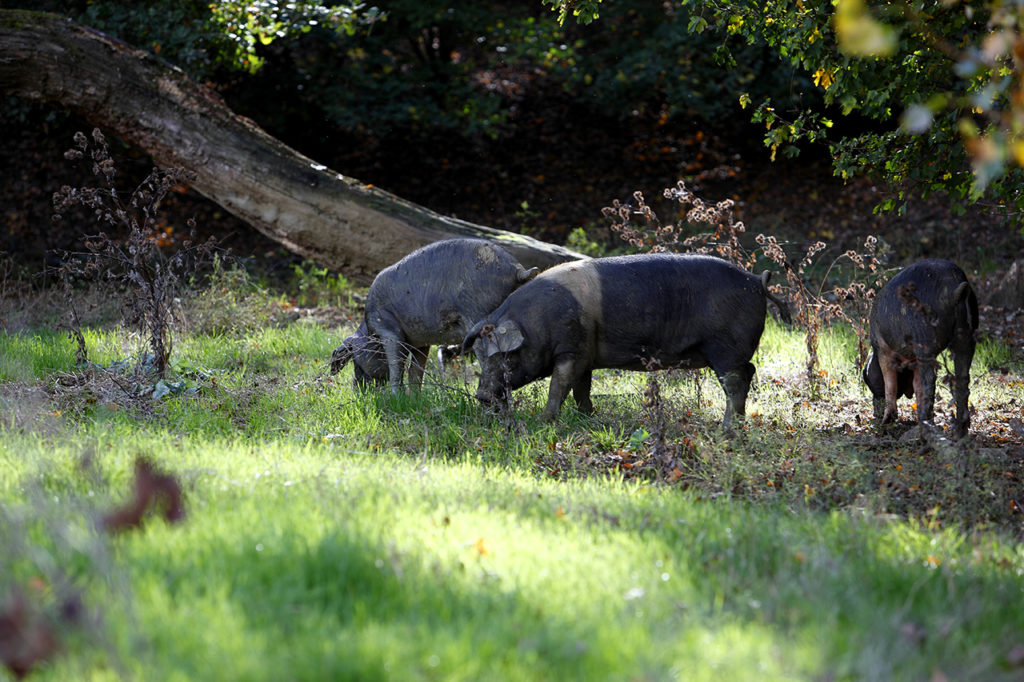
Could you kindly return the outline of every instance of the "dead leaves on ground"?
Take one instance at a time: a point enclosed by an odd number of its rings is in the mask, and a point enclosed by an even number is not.
[[[903,404],[899,422],[879,429],[872,416],[869,402],[838,394],[794,403],[792,419],[750,412],[744,425],[731,437],[721,433],[710,416],[694,418],[683,404],[665,402],[661,437],[647,431],[657,431],[654,420],[629,423],[617,438],[609,432],[560,434],[535,455],[536,466],[544,475],[560,479],[611,474],[625,479],[685,488],[714,497],[725,494],[755,501],[776,500],[795,507],[857,512],[918,519],[935,526],[1000,527],[1024,535],[1024,500],[1019,489],[1024,477],[1024,405],[1020,398],[992,398],[1006,395],[1006,382],[1020,382],[1019,376],[980,374],[973,394],[970,438],[955,444],[948,438],[953,408],[944,401],[936,401],[936,426],[923,438],[913,418],[913,405]]]
[[[59,653],[62,641],[71,630],[85,628],[85,609],[78,592],[65,585],[64,579],[50,581],[38,575],[27,581],[27,587],[14,583],[6,595],[0,595],[0,663],[17,679],[22,679]],[[147,517],[157,513],[169,523],[177,523],[186,518],[181,485],[174,475],[162,471],[149,459],[140,456],[135,462],[130,501],[101,516],[98,525],[101,530],[114,534],[141,527]]]
[[[182,496],[181,486],[173,475],[159,471],[149,459],[139,457],[135,463],[135,474],[132,499],[103,517],[100,525],[110,533],[116,533],[139,527],[149,512],[156,511],[169,523],[177,523],[184,519],[185,514]]]
[[[27,581],[27,588],[15,583],[5,595],[0,596],[0,662],[16,679],[22,679],[58,654],[61,649],[61,635],[72,628],[87,628],[91,617],[86,611],[79,591],[64,579],[53,584],[37,574]]]
[[[22,590],[15,588],[0,609],[0,660],[15,678],[21,679],[28,675],[37,665],[50,659],[56,654],[59,648],[58,639],[50,621],[33,602],[30,602]]]

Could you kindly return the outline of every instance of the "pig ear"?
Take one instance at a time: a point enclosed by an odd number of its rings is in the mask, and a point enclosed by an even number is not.
[[[528,282],[538,274],[539,270],[536,266],[527,270],[521,266],[517,269],[517,280],[520,284]]]
[[[869,376],[870,376],[870,370],[872,363],[874,360],[874,354],[870,352],[862,368],[862,378],[866,385],[871,383]]]
[[[955,304],[959,304],[966,299],[968,291],[970,287],[969,282],[965,281],[959,285],[954,292],[953,296]]]
[[[872,351],[868,357],[862,371],[862,376],[863,380],[870,390],[873,396],[878,397],[883,397],[885,393],[884,381],[876,354]]]
[[[524,342],[524,337],[520,328],[516,323],[510,320],[506,320],[497,326],[492,337],[496,346],[498,351],[505,353],[518,349]]]

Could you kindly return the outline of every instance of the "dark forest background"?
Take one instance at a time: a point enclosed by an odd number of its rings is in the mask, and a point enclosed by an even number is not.
[[[771,149],[764,107],[780,120],[799,121],[802,111],[828,118],[832,140],[891,132],[893,121],[844,109],[823,95],[821,76],[780,56],[779,46],[742,31],[694,31],[699,16],[674,3],[605,2],[597,22],[559,24],[556,15],[540,3],[498,2],[452,4],[430,0],[400,0],[354,10],[303,3],[290,15],[284,2],[220,3],[238,16],[212,15],[207,1],[167,0],[143,4],[114,0],[62,2],[32,0],[30,9],[57,12],[153,53],[215,88],[231,107],[295,149],[338,171],[449,215],[562,243],[617,246],[604,224],[600,209],[639,190],[652,200],[680,180],[709,201],[733,197],[750,231],[777,232],[796,249],[823,237],[839,254],[869,233],[880,235],[896,261],[931,255],[965,259],[982,268],[1004,267],[1021,243],[1014,217],[986,202],[968,205],[941,192],[909,193],[865,165],[846,179],[836,178],[836,147],[796,135]],[[84,123],[65,112],[6,97],[0,115],[3,176],[0,180],[0,249],[35,262],[81,238],[82,223],[51,223],[50,197],[59,186],[84,181],[62,155]],[[188,191],[167,206],[168,227],[183,233],[186,219],[195,215],[200,230],[218,235],[232,250],[280,259],[291,257],[211,203]],[[115,150],[123,171],[143,177],[151,164],[142,152],[122,146]],[[662,206],[658,215],[672,220],[673,206]],[[884,166],[886,151],[879,149],[872,163]],[[887,202],[898,211],[877,212]]]

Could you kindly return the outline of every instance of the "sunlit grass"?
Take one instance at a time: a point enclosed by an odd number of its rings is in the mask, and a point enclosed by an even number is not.
[[[70,628],[64,653],[35,673],[33,679],[693,679],[900,679],[1013,677],[1007,658],[1024,626],[1020,610],[1004,608],[1020,595],[1024,556],[1001,505],[1015,483],[987,460],[967,463],[874,434],[851,331],[827,329],[820,342],[820,395],[808,397],[803,335],[771,321],[754,362],[759,369],[743,430],[731,439],[718,430],[725,398],[710,372],[657,375],[664,404],[645,407],[646,373],[600,372],[595,380],[595,416],[579,416],[568,403],[554,425],[539,422],[547,382],[522,389],[508,415],[485,414],[473,397],[472,367],[454,369],[442,380],[433,368],[423,392],[353,391],[348,372],[328,378],[325,360],[345,333],[309,324],[178,338],[168,380],[191,389],[146,402],[119,401],[117,392],[70,392],[47,381],[54,372],[74,372],[74,344],[56,332],[0,337],[5,359],[1,386],[44,383],[33,418],[0,419],[1,546],[33,548],[0,556],[0,601],[11,586],[70,580],[99,621],[93,629]],[[133,463],[140,455],[175,473],[186,491],[187,519],[175,526],[154,518],[140,531],[109,538],[98,531],[97,518],[129,497]],[[982,411],[1014,394],[1013,378],[994,380],[985,372],[1010,360],[984,340],[975,361],[971,398]],[[673,478],[641,473],[658,408],[667,416],[667,443],[678,447]],[[135,340],[115,330],[86,336],[98,365],[131,356]]]
[[[178,527],[154,521],[146,531],[109,542],[120,578],[129,582],[127,595],[116,593],[101,606],[117,663],[145,679],[263,679],[382,678],[616,679],[624,676],[755,679],[918,677],[939,668],[952,677],[997,665],[991,644],[1024,624],[1014,609],[994,619],[989,612],[1019,590],[1020,552],[910,525],[872,522],[841,514],[801,515],[724,500],[711,504],[685,492],[610,479],[565,482],[541,481],[526,471],[480,465],[471,459],[449,462],[349,450],[336,443],[264,444],[140,434],[108,444],[97,431],[86,436],[102,452],[97,465],[113,482],[92,491],[97,507],[117,500],[134,454],[147,452],[188,480],[189,519]],[[64,447],[19,466],[19,478],[44,475],[46,494],[75,512],[83,507],[69,502],[87,495],[75,466],[77,447]],[[40,672],[39,679],[67,679],[67,674],[103,679],[103,665],[93,670],[71,656]],[[80,565],[81,578],[103,595],[105,578]],[[30,447],[24,436],[5,440],[4,449]],[[141,639],[126,630],[140,627]]]

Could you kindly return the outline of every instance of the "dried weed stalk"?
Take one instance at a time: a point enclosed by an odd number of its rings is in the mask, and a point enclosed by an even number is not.
[[[173,348],[173,331],[176,325],[175,304],[183,280],[214,248],[213,239],[200,245],[194,242],[194,221],[188,221],[192,231],[190,238],[177,242],[172,226],[162,226],[159,216],[161,203],[166,195],[193,180],[194,174],[182,168],[156,168],[124,199],[115,186],[117,171],[105,137],[97,128],[92,133],[92,142],[81,131],[74,136],[75,146],[64,154],[69,162],[91,162],[91,171],[99,186],[79,187],[62,186],[53,196],[54,220],[58,222],[71,207],[81,206],[91,210],[96,221],[121,236],[112,236],[104,232],[86,238],[84,252],[65,255],[59,274],[66,281],[81,279],[108,283],[121,298],[126,323],[146,337],[151,358],[141,353],[136,373],[141,374],[148,364],[160,378],[164,376]],[[74,307],[70,305],[72,329],[80,329]],[[84,355],[83,343],[79,338],[79,352]]]
[[[871,305],[881,285],[882,271],[877,251],[878,243],[876,237],[869,235],[865,240],[862,252],[850,249],[834,258],[822,274],[812,276],[812,270],[820,256],[826,253],[827,243],[818,240],[810,246],[795,268],[791,266],[782,247],[774,237],[758,233],[755,239],[765,257],[784,268],[792,299],[798,307],[797,323],[804,328],[806,335],[807,360],[806,371],[812,397],[816,397],[820,388],[820,378],[825,374],[818,366],[818,344],[822,327],[840,321],[851,324],[857,339],[857,366],[864,366],[869,351],[868,326]],[[848,261],[856,270],[847,285],[827,287],[833,272],[842,261]],[[812,285],[816,278],[819,284]]]
[[[734,212],[735,202],[729,198],[711,205],[688,190],[683,181],[679,181],[676,187],[665,189],[663,193],[665,197],[676,201],[685,207],[685,221],[691,225],[705,224],[711,226],[713,230],[688,236],[682,225],[663,225],[640,191],[633,192],[632,202],[623,203],[614,199],[612,206],[602,209],[602,214],[611,221],[609,228],[616,233],[636,251],[645,253],[684,252],[714,255],[746,268],[754,266],[754,257],[741,246],[740,237],[746,229],[742,222],[735,219]],[[637,224],[634,217],[640,218],[643,222]]]

